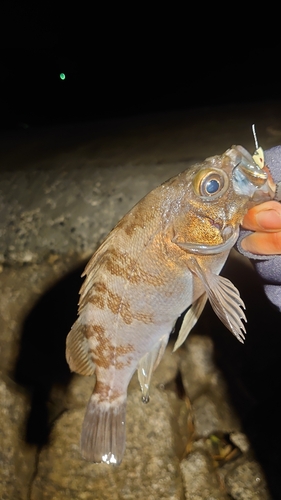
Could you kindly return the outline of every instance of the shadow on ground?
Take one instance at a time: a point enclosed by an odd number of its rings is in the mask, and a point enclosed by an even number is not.
[[[66,337],[77,315],[78,292],[82,283],[81,276],[84,266],[78,268],[66,276],[43,295],[24,321],[17,359],[14,374],[14,379],[18,384],[26,389],[30,399],[30,411],[27,419],[25,439],[27,443],[42,446],[48,443],[52,423],[58,414],[64,410],[63,401],[52,404],[52,389],[60,388],[58,394],[64,395],[72,377],[65,358],[65,345]]]

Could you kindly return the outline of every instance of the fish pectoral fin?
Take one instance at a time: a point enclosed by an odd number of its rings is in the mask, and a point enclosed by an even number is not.
[[[169,334],[163,336],[157,343],[152,350],[147,353],[143,356],[139,362],[138,369],[138,377],[142,392],[143,396],[142,397],[143,402],[146,403],[149,401],[149,391],[152,375],[154,371],[160,362],[162,358],[169,338]]]
[[[66,339],[66,359],[69,365],[70,370],[82,375],[87,376],[93,375],[95,371],[95,365],[89,353],[89,348],[88,341],[85,335],[85,329],[89,328],[87,325],[79,324],[77,320],[74,324]]]
[[[186,313],[180,329],[179,334],[174,346],[173,352],[179,348],[183,343],[186,339],[191,330],[194,326],[198,320],[204,308],[208,298],[207,293],[203,293],[192,305]]]
[[[232,282],[226,278],[206,271],[202,269],[196,259],[192,258],[189,266],[190,270],[200,278],[203,283],[209,300],[215,313],[226,327],[232,332],[241,343],[244,342],[246,330],[244,325],[241,320],[242,319],[246,322],[246,317],[242,308],[246,309],[244,303],[240,296],[239,292]]]

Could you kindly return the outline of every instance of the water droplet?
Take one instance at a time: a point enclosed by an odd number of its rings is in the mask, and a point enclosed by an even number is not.
[[[149,396],[142,396],[142,401],[145,405],[146,404],[149,402],[150,398]]]

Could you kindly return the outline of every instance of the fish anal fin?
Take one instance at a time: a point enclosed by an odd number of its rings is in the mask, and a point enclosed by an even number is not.
[[[183,343],[186,339],[191,330],[194,326],[198,320],[204,308],[208,298],[207,293],[203,293],[198,299],[194,301],[194,302],[190,308],[186,313],[181,326],[178,337],[175,343],[173,351],[177,350]]]
[[[84,458],[91,462],[113,464],[117,465],[121,463],[124,454],[126,441],[125,419],[126,417],[126,396],[122,396],[111,401],[105,400],[100,400],[99,395],[94,393],[91,397],[88,404],[83,422],[81,438],[81,453]]]
[[[87,338],[85,334],[85,329],[89,329],[89,326],[81,324],[77,321],[76,321],[68,335],[66,341],[66,359],[69,365],[71,371],[87,376],[93,375],[95,371],[95,365],[93,361],[89,352],[89,347]]]
[[[149,401],[149,391],[152,375],[154,371],[160,362],[164,353],[170,335],[164,335],[157,343],[153,348],[153,349],[144,355],[139,362],[138,369],[138,377],[142,392],[143,396],[142,397],[143,402],[146,403]]]
[[[196,259],[192,258],[189,266],[191,271],[198,276],[204,285],[206,293],[214,311],[222,322],[235,336],[241,343],[244,343],[246,330],[244,325],[241,320],[248,321],[242,308],[246,309],[244,303],[240,296],[239,292],[232,282],[226,278],[219,275],[214,274],[209,271],[203,270]]]

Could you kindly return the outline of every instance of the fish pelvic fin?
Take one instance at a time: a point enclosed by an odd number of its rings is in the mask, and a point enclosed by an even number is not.
[[[66,339],[66,359],[69,364],[70,370],[85,376],[89,376],[95,374],[95,365],[89,352],[88,339],[87,341],[86,331],[89,327],[86,325],[80,324],[78,319],[74,324]]]
[[[192,305],[186,313],[180,329],[179,334],[174,346],[173,352],[177,350],[183,343],[186,339],[191,330],[195,325],[199,318],[203,310],[208,299],[207,293],[203,293]]]
[[[102,463],[120,465],[124,454],[126,441],[125,419],[126,417],[126,396],[121,396],[111,401],[105,400],[101,400],[98,394],[93,393],[89,401],[86,411],[82,428],[81,441],[81,453],[84,459],[96,463]]]
[[[162,358],[169,338],[169,334],[163,336],[157,343],[153,348],[153,349],[144,355],[139,362],[138,371],[138,377],[142,392],[142,400],[145,404],[149,402],[149,392],[152,375],[154,371],[160,362]]]
[[[239,292],[232,282],[226,278],[202,269],[195,258],[191,258],[189,267],[191,271],[199,277],[204,285],[208,298],[214,311],[222,322],[241,343],[244,343],[246,330],[244,325],[241,320],[242,319],[246,322],[246,317],[242,308],[246,309],[244,303],[240,296]]]

